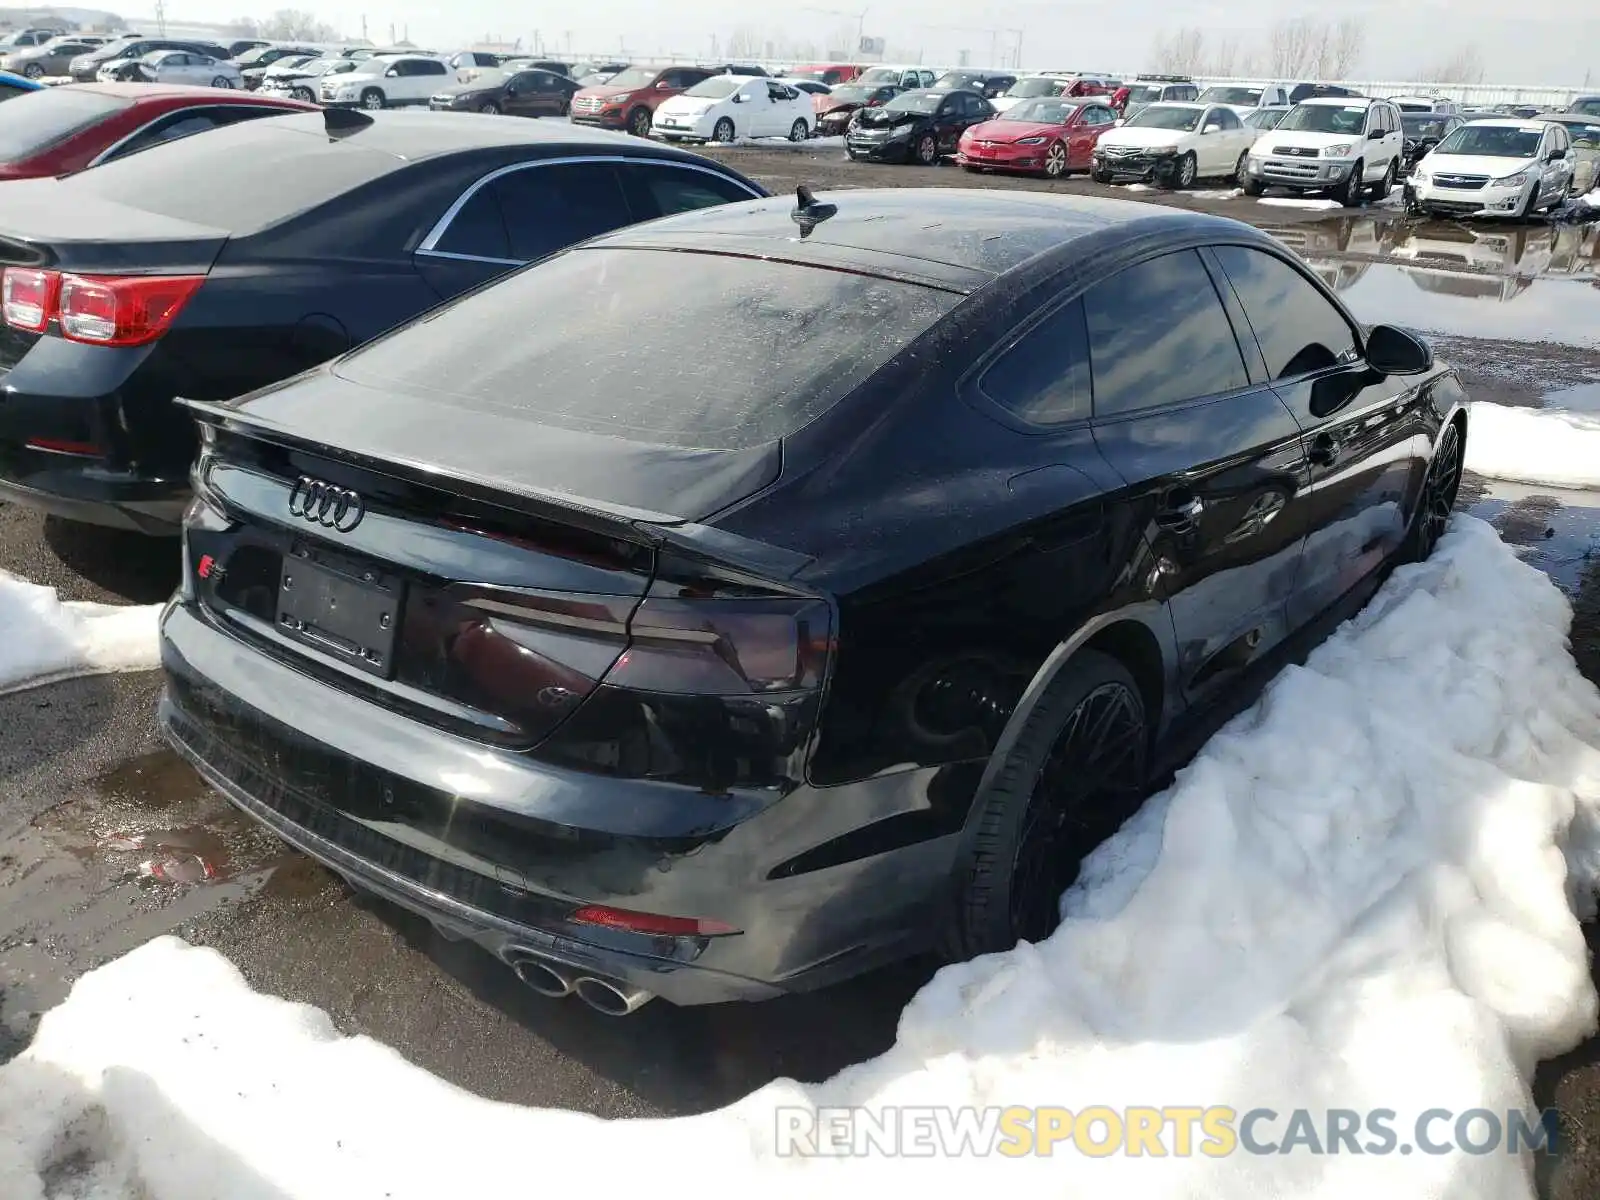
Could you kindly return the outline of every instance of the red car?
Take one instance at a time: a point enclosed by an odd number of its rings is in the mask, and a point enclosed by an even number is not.
[[[865,68],[855,64],[835,64],[814,64],[796,67],[786,72],[784,77],[793,78],[810,78],[829,85],[853,82]]]
[[[269,95],[198,86],[100,83],[63,85],[24,95],[6,104],[4,122],[0,124],[0,181],[64,175],[145,149],[152,145],[247,119],[316,109],[315,105]]]
[[[967,129],[960,138],[955,160],[968,170],[1007,170],[1059,178],[1073,171],[1089,171],[1094,147],[1102,135],[1115,127],[1116,115],[1107,103],[1099,99],[1082,100],[1061,97],[1023,100],[998,117]]]
[[[666,99],[677,95],[717,73],[705,68],[679,67],[630,66],[603,84],[578,90],[571,99],[570,118],[572,123],[627,131],[642,138],[650,134],[655,109]]]

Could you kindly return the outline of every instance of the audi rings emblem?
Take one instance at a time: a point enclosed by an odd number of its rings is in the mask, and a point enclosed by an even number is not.
[[[364,504],[359,494],[353,490],[302,475],[296,482],[289,495],[288,508],[290,513],[312,523],[341,532],[348,532],[354,529],[364,515]]]

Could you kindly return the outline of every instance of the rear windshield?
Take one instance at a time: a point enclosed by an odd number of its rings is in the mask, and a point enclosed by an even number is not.
[[[789,435],[825,412],[958,303],[960,296],[906,283],[818,268],[708,254],[603,247],[570,251],[473,293],[404,331],[357,350],[339,365],[337,374],[378,390],[405,390],[471,411],[508,415],[537,424],[683,448],[734,450],[765,444]]]
[[[131,100],[64,88],[49,88],[18,96],[6,105],[4,118],[0,122],[0,162],[12,163],[27,158],[121,110],[131,106]]]
[[[320,129],[321,119],[287,115],[250,120],[210,131],[204,136],[173,140],[72,176],[73,187],[130,207],[210,227],[222,224],[235,234],[248,235],[408,165],[393,155],[362,148],[351,139],[333,141],[300,130]],[[294,129],[270,128],[282,122],[294,122]],[[227,170],[217,170],[218,162],[227,162]]]

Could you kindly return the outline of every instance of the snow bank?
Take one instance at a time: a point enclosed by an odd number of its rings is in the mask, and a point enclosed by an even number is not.
[[[341,1037],[321,1012],[254,993],[216,953],[164,938],[80,979],[67,1002],[44,1016],[30,1050],[0,1070],[0,1194],[11,1200],[316,1200],[522,1194],[560,1181],[592,1179],[606,1195],[880,1197],[890,1187],[939,1195],[1204,1197],[1533,1196],[1526,1160],[1504,1154],[1089,1157],[1061,1148],[1051,1158],[798,1158],[773,1155],[776,1110],[783,1105],[1230,1105],[1238,1109],[1395,1109],[1402,1131],[1421,1109],[1524,1108],[1534,1062],[1569,1048],[1594,1028],[1596,1004],[1575,907],[1600,871],[1600,695],[1577,674],[1565,643],[1570,610],[1561,593],[1478,521],[1460,517],[1430,563],[1399,569],[1375,601],[1210,742],[1190,767],[1091,859],[1087,882],[1064,898],[1065,923],[1049,941],[945,969],[906,1008],[894,1049],[815,1088],[781,1080],[716,1114],[625,1124],[487,1102],[431,1078],[373,1040]]]
[[[1285,197],[1266,197],[1258,200],[1259,204],[1315,210],[1329,210],[1343,207],[1341,202],[1329,199]]]
[[[153,668],[158,665],[157,624],[160,606],[122,606],[60,601],[54,588],[36,585],[0,570],[0,692],[80,674]]]
[[[1600,417],[1558,408],[1530,409],[1483,402],[1472,403],[1465,466],[1471,471],[1492,478],[1570,488],[1600,488]]]

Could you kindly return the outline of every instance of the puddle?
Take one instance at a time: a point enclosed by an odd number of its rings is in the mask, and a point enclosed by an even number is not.
[[[76,976],[161,934],[181,930],[190,933],[271,887],[276,873],[300,857],[205,787],[177,756],[163,750],[116,766],[76,796],[42,814],[16,836],[0,842],[0,1042],[25,1040],[38,1013],[61,1001]]]
[[[1600,566],[1600,491],[1555,489],[1547,485],[1526,485],[1467,475],[1457,509],[1489,521],[1525,561],[1549,575],[1570,596],[1576,595],[1596,566]]]
[[[1589,414],[1600,414],[1600,383],[1585,383],[1546,392],[1542,398],[1542,407]]]

